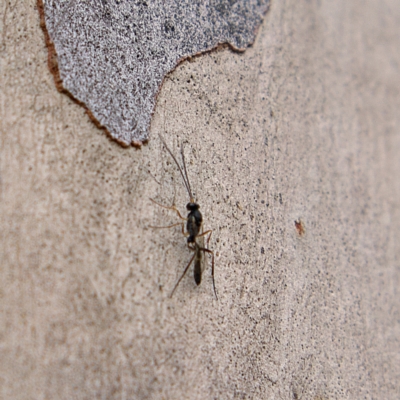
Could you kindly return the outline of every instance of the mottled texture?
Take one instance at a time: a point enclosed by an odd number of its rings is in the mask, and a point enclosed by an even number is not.
[[[59,72],[56,77],[59,88],[65,89],[89,110],[93,118],[108,131],[112,137],[122,144],[139,144],[148,139],[150,123],[159,89],[165,77],[183,59],[214,49],[220,44],[228,44],[238,50],[243,50],[254,41],[255,32],[269,6],[269,0],[186,0],[122,0],[118,1],[104,0],[75,1],[43,0],[45,22],[51,53],[55,49]]]
[[[252,47],[239,56],[228,50],[213,52],[181,64],[167,79],[160,94],[151,128],[152,140],[140,148],[123,148],[109,139],[92,124],[82,108],[56,90],[47,66],[47,53],[33,0],[0,1],[0,400],[93,400],[229,399],[274,400],[398,400],[400,388],[400,112],[400,5],[398,0],[274,1]],[[172,298],[168,297],[191,255],[179,227],[157,231],[149,227],[177,222],[176,215],[153,204],[149,197],[168,205],[174,201],[183,214],[188,197],[179,174],[156,134],[161,131],[174,154],[178,154],[178,144],[184,140],[189,176],[203,215],[205,227],[213,230],[210,246],[215,252],[215,279],[219,300],[214,299],[209,264],[197,288],[191,269]]]

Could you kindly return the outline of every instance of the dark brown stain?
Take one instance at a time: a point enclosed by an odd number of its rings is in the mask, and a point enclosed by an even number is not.
[[[299,236],[303,236],[305,234],[305,230],[303,222],[299,219],[296,221],[294,221],[295,226],[299,235]]]

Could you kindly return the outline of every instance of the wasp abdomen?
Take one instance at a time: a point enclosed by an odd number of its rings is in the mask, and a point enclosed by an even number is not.
[[[194,278],[196,285],[199,285],[201,282],[202,275],[201,264],[201,258],[200,260],[196,259],[195,261],[194,270]]]

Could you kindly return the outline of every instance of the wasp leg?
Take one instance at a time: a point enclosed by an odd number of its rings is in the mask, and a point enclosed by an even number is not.
[[[165,226],[149,226],[150,228],[155,229],[166,229],[181,225],[182,227],[182,231],[184,231],[184,224],[182,223],[176,223],[171,225]]]
[[[197,236],[197,237],[201,237],[206,235],[208,234],[207,242],[205,243],[207,243],[207,247],[208,249],[209,240],[210,242],[211,236],[213,231],[212,230],[208,230],[204,232]]]
[[[192,257],[186,267],[183,273],[176,284],[169,297],[172,298],[173,295],[176,289],[181,281],[185,275],[187,271],[192,263],[196,254],[194,253]]]
[[[200,237],[208,235],[206,243],[206,248],[200,248],[201,251],[206,252],[212,255],[212,277],[214,293],[217,300],[218,300],[218,297],[216,291],[214,276],[214,252],[208,249],[208,245],[213,231],[211,230],[207,230],[196,237]]]
[[[194,243],[187,243],[187,246],[190,250],[195,251],[196,249],[196,247]],[[189,233],[185,232],[185,236],[188,236],[188,234]]]
[[[181,225],[183,237],[184,235],[185,237],[189,236],[189,233],[187,232],[185,232],[184,227],[184,223],[176,223],[171,225],[165,226],[149,226],[149,228],[156,229],[166,229]]]
[[[204,248],[200,247],[199,250],[200,250],[207,253],[211,254],[212,258],[212,277],[214,293],[217,300],[218,300],[218,298],[215,285],[214,272],[214,252],[208,249],[209,248]]]
[[[185,220],[187,220],[187,218],[183,217],[182,216],[179,211],[175,206],[166,206],[161,204],[150,198],[151,201],[155,204],[163,208],[175,211],[180,219]]]

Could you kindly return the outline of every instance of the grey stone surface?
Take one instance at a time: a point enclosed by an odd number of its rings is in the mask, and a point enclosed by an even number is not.
[[[121,0],[117,1],[105,0],[75,1],[43,0],[46,28],[57,55],[60,85],[89,109],[93,117],[110,133],[111,137],[124,144],[139,144],[148,139],[149,127],[159,89],[167,73],[173,70],[181,60],[215,48],[220,44],[227,44],[242,51],[254,41],[255,32],[269,6],[269,0],[241,0],[237,1],[221,0],[208,1],[192,0]]]
[[[400,116],[399,43],[400,9],[398,0],[277,1],[272,4],[253,46],[239,56],[225,49],[181,64],[166,80],[158,99],[149,143],[139,149],[118,146],[93,125],[81,107],[57,91],[47,65],[47,53],[33,0],[0,2],[0,399],[47,399],[269,399],[274,400],[399,399],[400,383],[400,180]],[[157,137],[159,131],[176,154],[179,142],[185,142],[189,176],[204,215],[206,228],[214,229],[210,244],[216,255],[215,278],[220,301],[214,299],[208,264],[201,285],[196,287],[190,271],[171,300],[169,294],[191,255],[179,229],[153,230],[150,226],[176,222],[176,215],[152,204],[149,198],[178,206],[182,213],[188,198],[178,172]]]

